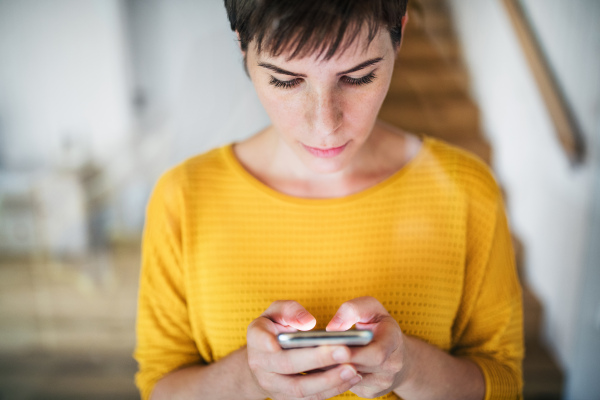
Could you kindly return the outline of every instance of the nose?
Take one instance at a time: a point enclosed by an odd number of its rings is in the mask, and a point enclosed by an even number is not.
[[[308,108],[311,110],[308,117],[312,123],[314,132],[320,136],[326,136],[335,133],[341,125],[343,119],[342,100],[336,88],[325,88],[327,89],[316,90],[311,100],[312,106]]]

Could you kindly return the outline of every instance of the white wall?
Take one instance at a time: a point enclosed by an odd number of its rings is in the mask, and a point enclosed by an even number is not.
[[[173,165],[187,158],[232,141],[240,140],[265,127],[269,122],[250,81],[245,74],[234,33],[230,30],[223,1],[171,0],[123,0],[132,68],[132,86],[141,102],[135,109],[134,139],[115,154],[107,168],[118,189],[110,210],[111,229],[118,235],[132,236],[139,233],[143,225],[146,200],[158,176]]]
[[[244,71],[234,35],[230,29],[222,1],[171,0],[0,0],[0,167],[7,171],[43,171],[74,166],[91,159],[101,168],[102,179],[96,182],[101,204],[92,217],[109,230],[111,235],[129,237],[139,235],[143,225],[146,200],[159,174],[181,160],[219,145],[246,137],[268,124],[268,119]],[[136,92],[144,95],[145,107],[136,107],[132,101]]]
[[[571,380],[577,359],[580,324],[579,316],[582,305],[581,287],[590,274],[590,264],[600,265],[600,259],[595,259],[590,252],[600,241],[600,237],[590,237],[591,232],[596,232],[592,205],[600,200],[594,193],[594,180],[600,173],[599,151],[600,121],[600,30],[592,28],[600,17],[600,2],[561,0],[536,1],[525,1],[535,22],[543,26],[541,34],[551,47],[547,49],[565,92],[585,135],[589,153],[585,165],[578,167],[571,166],[556,137],[552,123],[501,0],[452,0],[450,2],[472,80],[472,91],[481,108],[484,128],[494,148],[494,167],[501,183],[507,191],[509,212],[513,229],[525,244],[527,282],[539,296],[544,306],[545,318],[545,336]]]
[[[158,123],[168,123],[173,136],[171,160],[175,162],[218,145],[246,137],[268,124],[268,118],[258,100],[250,81],[245,75],[235,36],[230,29],[224,6],[222,1],[169,0],[128,0],[129,23],[132,42],[135,84],[145,95],[147,104],[141,115],[146,128],[152,129],[152,119],[160,116]]]
[[[0,151],[4,166],[10,168],[38,168],[61,163],[63,144],[67,139],[82,152],[90,152],[92,157],[104,157],[116,148],[130,130],[130,118],[128,72],[122,22],[122,10],[119,0],[55,0],[51,1],[27,0],[0,0],[0,134],[2,147]]]
[[[132,121],[128,53],[123,21],[123,8],[120,0],[18,0],[0,0],[0,167],[0,176],[7,178],[18,176],[21,184],[34,200],[28,209],[23,208],[22,213],[35,219],[35,251],[48,251],[55,254],[83,254],[88,248],[88,199],[76,170],[85,163],[107,163],[130,137]],[[24,219],[15,219],[14,213],[6,208],[1,200],[17,195],[7,183],[11,179],[2,179],[0,183],[0,225],[5,227],[5,234],[16,241],[19,230],[28,229]],[[5,250],[20,253],[30,246],[13,246]]]

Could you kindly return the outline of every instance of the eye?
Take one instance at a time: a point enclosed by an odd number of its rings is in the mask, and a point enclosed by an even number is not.
[[[302,80],[301,78],[296,78],[291,80],[285,81],[279,80],[272,76],[271,75],[271,79],[269,83],[277,88],[288,89],[290,89],[300,84]]]
[[[368,84],[372,82],[376,78],[374,71],[362,77],[358,78],[352,78],[347,76],[343,76],[341,79],[342,81],[351,85],[359,86]]]

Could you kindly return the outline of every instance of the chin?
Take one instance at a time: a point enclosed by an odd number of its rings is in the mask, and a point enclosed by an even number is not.
[[[346,165],[341,160],[325,159],[318,159],[314,158],[305,162],[306,167],[312,171],[319,174],[333,174],[342,171]]]

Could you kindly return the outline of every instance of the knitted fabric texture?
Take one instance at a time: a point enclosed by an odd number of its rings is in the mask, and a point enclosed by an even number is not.
[[[378,299],[407,335],[413,335],[454,355],[473,359],[484,373],[487,399],[520,399],[522,388],[521,366],[523,351],[521,296],[501,194],[487,167],[468,153],[427,137],[418,155],[397,173],[370,188],[342,198],[306,199],[284,195],[262,184],[241,166],[229,145],[189,159],[163,175],[156,186],[148,207],[143,245],[135,357],[140,365],[135,379],[143,398],[148,398],[156,382],[167,373],[187,364],[216,362],[245,344],[247,326],[276,300],[298,300],[317,320],[317,329],[323,329],[343,302],[363,295]],[[336,398],[358,398],[348,391]],[[392,393],[380,398],[397,399]]]

